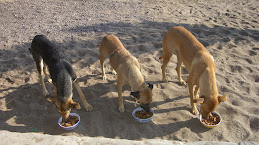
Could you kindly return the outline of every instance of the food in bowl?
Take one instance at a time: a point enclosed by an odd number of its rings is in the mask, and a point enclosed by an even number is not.
[[[153,113],[151,112],[147,112],[144,110],[139,110],[141,111],[136,111],[134,115],[136,117],[140,119],[145,119],[149,118],[153,116]]]
[[[214,111],[213,113],[212,111],[212,116],[211,116],[207,119],[203,119],[201,113],[200,115],[200,119],[199,119],[202,125],[208,128],[212,128],[217,127],[220,123],[221,125],[222,119],[219,113],[218,113]]]
[[[208,125],[216,125],[220,122],[220,118],[216,113],[212,113],[212,115],[211,117],[210,115],[208,119],[202,119],[201,121]]]
[[[62,121],[60,124],[64,127],[70,127],[75,125],[79,120],[80,119],[76,116],[69,116],[68,121],[64,122]]]

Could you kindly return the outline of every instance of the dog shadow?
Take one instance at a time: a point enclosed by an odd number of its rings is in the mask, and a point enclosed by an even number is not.
[[[111,138],[115,138],[117,135],[119,138],[130,139],[139,139],[143,137],[149,138],[160,137],[172,133],[177,132],[180,128],[187,127],[196,132],[207,131],[199,126],[199,123],[197,119],[193,119],[161,125],[157,125],[151,122],[146,124],[145,125],[150,132],[144,136],[143,126],[143,125],[135,121],[131,114],[132,110],[139,106],[134,103],[135,99],[129,96],[129,87],[125,87],[123,95],[124,100],[125,112],[122,113],[118,111],[118,98],[115,84],[115,80],[111,80],[106,83],[98,83],[85,87],[81,87],[87,101],[93,106],[94,110],[88,113],[83,107],[79,110],[73,110],[70,112],[74,112],[80,115],[81,121],[79,125],[76,129],[69,131],[65,131],[56,123],[60,116],[56,109],[55,105],[49,102],[43,97],[39,83],[31,84],[26,84],[19,87],[14,87],[6,89],[1,89],[0,93],[11,92],[0,99],[4,99],[5,108],[0,111],[1,120],[0,121],[0,130],[7,130],[13,132],[19,132],[23,133],[28,132],[40,132],[45,134],[56,135],[67,133],[73,133],[73,132],[93,137],[100,136]],[[138,131],[141,135],[141,136],[135,134],[129,136],[124,134],[117,134],[112,130],[120,128],[122,132],[127,131],[134,132]],[[186,96],[180,96],[169,100],[158,102],[154,102],[153,107],[164,103],[186,98]],[[188,109],[185,107],[174,107],[167,110],[156,110],[156,113],[162,113],[170,111],[184,110]],[[90,75],[78,79],[79,83],[87,79],[100,77],[96,75]],[[81,103],[81,101],[74,89],[74,101]],[[53,84],[47,83],[46,86],[50,93],[55,93],[51,90]],[[168,132],[164,132],[162,128],[173,128]],[[150,128],[152,128],[157,128],[154,130]],[[191,125],[196,124],[198,125]]]

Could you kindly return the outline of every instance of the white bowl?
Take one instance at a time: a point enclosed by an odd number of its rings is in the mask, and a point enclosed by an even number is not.
[[[218,124],[214,125],[209,125],[204,122],[202,122],[202,116],[200,113],[199,118],[199,119],[202,125],[208,128],[212,128],[216,127],[220,125],[222,121],[222,116],[221,118],[220,114],[215,111],[213,112],[211,112],[218,115],[220,119],[220,122]]]
[[[58,123],[60,127],[66,130],[71,130],[75,128],[79,125],[80,121],[80,116],[76,113],[71,113],[68,115],[72,116],[76,116],[79,120],[77,123],[72,126],[68,127],[65,127],[60,124],[62,121],[62,117],[59,118]]]
[[[149,122],[153,117],[154,116],[154,112],[151,108],[150,111],[151,111],[153,115],[149,118],[145,119],[140,119],[136,117],[135,117],[134,113],[135,115],[136,111],[141,111],[144,109],[140,107],[139,107],[135,109],[134,109],[132,113],[132,115],[136,121],[143,123]]]

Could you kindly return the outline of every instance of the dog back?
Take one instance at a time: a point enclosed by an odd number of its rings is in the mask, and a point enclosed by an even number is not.
[[[37,56],[43,58],[44,62],[49,66],[52,64],[57,62],[62,59],[66,59],[66,57],[64,53],[53,43],[45,36],[43,35],[36,35],[33,40],[32,42],[30,52],[31,50],[32,54]]]
[[[110,56],[116,51],[125,49],[123,45],[120,40],[119,40],[117,36],[113,35],[108,35],[104,37],[100,45],[100,50],[99,48],[100,54],[101,55],[102,55],[106,57],[109,57]]]
[[[197,52],[204,52],[208,53],[208,52],[204,46],[196,39],[194,35],[183,27],[179,26],[174,26],[176,27],[172,27],[165,35],[165,38],[163,39],[167,40],[167,46],[170,47],[174,46],[173,50],[180,55],[180,57],[184,64],[187,70],[189,71],[191,64]],[[172,43],[174,44],[171,44]]]
[[[72,80],[73,82],[71,75],[67,69],[67,62],[62,61],[58,63],[55,66],[57,69],[52,70],[51,74],[53,82],[54,83],[56,83],[57,91],[58,98],[61,99],[58,101],[62,101],[65,102],[70,98],[72,97]]]

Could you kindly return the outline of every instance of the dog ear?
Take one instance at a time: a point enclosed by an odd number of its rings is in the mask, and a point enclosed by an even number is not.
[[[153,84],[148,83],[148,87],[152,90],[153,90]]]
[[[50,102],[55,103],[57,101],[58,97],[56,96],[52,97],[51,95],[47,95],[46,97],[45,95],[45,99]]]
[[[69,103],[69,107],[73,109],[81,109],[81,107],[79,103],[73,102],[71,103]]]
[[[226,101],[227,99],[226,95],[222,95],[224,96],[218,96],[218,101],[219,103],[222,102]]]
[[[195,103],[203,104],[202,103],[204,102],[204,98],[200,97],[202,98],[197,98],[192,101]]]
[[[140,97],[139,91],[135,92],[131,92],[130,96],[131,95],[135,97],[135,98],[139,99]]]

